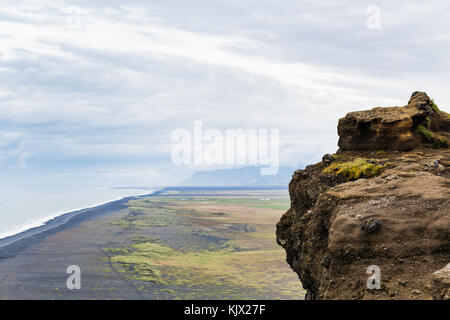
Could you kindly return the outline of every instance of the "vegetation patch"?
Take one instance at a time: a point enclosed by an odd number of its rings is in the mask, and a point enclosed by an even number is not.
[[[434,110],[442,115],[447,118],[450,119],[450,114],[444,111],[440,110],[438,106],[437,106],[433,100],[432,98],[431,100],[431,105],[433,109]]]
[[[434,137],[434,135],[429,131],[425,125],[418,125],[416,129],[416,130],[425,140],[429,142],[433,141]]]
[[[433,99],[431,99],[431,105],[433,109],[437,112],[440,112],[440,110],[436,104],[435,103]]]
[[[102,251],[109,255],[129,254],[130,252],[131,251],[127,248],[103,248]]]
[[[121,229],[138,230],[147,227],[158,227],[167,226],[174,222],[176,216],[173,209],[165,207],[159,203],[152,203],[146,199],[140,199],[138,200],[132,200],[128,202],[129,208],[128,213],[124,216],[111,222],[111,224],[120,227]]]
[[[367,159],[358,158],[348,162],[333,163],[322,171],[324,173],[344,176],[348,181],[352,180],[356,180],[360,178],[370,178],[378,175],[382,172],[386,165],[378,165],[368,162]]]
[[[273,212],[273,208],[281,211],[289,207],[289,198],[278,198],[272,194],[257,194],[252,197],[207,196],[197,197],[154,197],[129,201],[129,210],[112,223],[120,235],[129,234],[125,242],[103,249],[114,269],[129,281],[133,282],[141,293],[157,299],[246,299],[264,298],[271,299],[301,299],[304,293],[300,284],[285,263],[285,251],[276,245],[274,227],[279,216]]]
[[[131,251],[111,257],[111,262],[121,267],[132,280],[147,282],[172,288],[181,287],[213,287],[218,288],[227,287],[232,296],[246,299],[245,296],[239,296],[242,292],[242,285],[253,290],[272,291],[277,280],[281,281],[277,289],[280,291],[285,290],[287,296],[291,296],[299,289],[298,284],[294,283],[287,285],[283,275],[277,272],[277,266],[272,262],[283,261],[284,254],[279,250],[237,251],[233,246],[218,248],[214,250],[192,251],[179,251],[164,245],[153,243],[142,243],[133,245]]]
[[[431,132],[423,125],[418,125],[416,129],[416,130],[424,140],[425,141],[430,144],[430,146],[437,149],[440,148],[446,148],[448,147],[448,143],[445,138],[436,136]]]
[[[426,117],[425,122],[424,120],[423,126],[428,129],[430,129],[431,123],[431,119],[428,117]]]

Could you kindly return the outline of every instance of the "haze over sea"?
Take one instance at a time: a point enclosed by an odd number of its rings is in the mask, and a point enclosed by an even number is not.
[[[150,194],[154,191],[152,189],[132,187],[128,188],[116,188],[84,186],[73,187],[55,186],[25,186],[23,187],[0,187],[0,239],[13,235],[31,228],[39,226],[51,219],[64,213],[95,206],[125,197]]]

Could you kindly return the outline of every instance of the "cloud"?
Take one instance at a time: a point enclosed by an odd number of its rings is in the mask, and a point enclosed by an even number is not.
[[[227,129],[281,129],[281,164],[294,165],[320,159],[322,153],[335,151],[337,139],[336,129],[337,119],[349,111],[381,105],[404,105],[413,90],[426,90],[444,108],[450,101],[447,76],[449,67],[445,54],[450,45],[448,11],[450,4],[438,1],[426,6],[417,0],[406,3],[378,1],[381,12],[381,30],[366,29],[367,8],[373,2],[361,1],[286,1],[282,4],[272,1],[198,1],[191,3],[169,0],[162,2],[132,1],[77,1],[76,7],[69,1],[8,1],[0,9],[0,122],[2,130],[21,133],[17,151],[1,151],[0,158],[13,160],[28,171],[50,169],[74,172],[94,172],[103,165],[113,170],[133,171],[160,170],[176,178],[182,170],[192,172],[193,168],[173,168],[170,163],[171,133],[178,128],[191,129],[193,120],[201,120],[208,128]]]
[[[23,140],[23,134],[19,132],[0,131],[0,167],[16,167],[14,166],[26,167],[25,159],[30,156],[23,148],[22,142]]]

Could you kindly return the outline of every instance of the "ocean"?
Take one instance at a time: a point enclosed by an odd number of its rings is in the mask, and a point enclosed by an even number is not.
[[[0,187],[0,239],[11,236],[26,230],[43,225],[48,221],[65,213],[73,211],[96,206],[126,197],[144,195],[153,193],[153,189],[147,188],[118,188],[96,187],[46,187]]]

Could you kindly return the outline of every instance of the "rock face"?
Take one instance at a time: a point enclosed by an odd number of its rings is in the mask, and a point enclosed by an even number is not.
[[[425,93],[415,92],[406,107],[378,108],[367,111],[350,113],[339,121],[340,149],[334,156],[326,155],[323,161],[295,172],[289,185],[291,207],[282,217],[277,225],[277,242],[285,248],[288,262],[299,277],[307,292],[306,299],[425,299],[449,297],[448,270],[436,273],[450,262],[450,151],[445,143],[431,143],[437,139],[447,139],[450,131],[448,114],[438,110]],[[381,269],[381,289],[367,289],[368,267],[375,265]],[[420,133],[419,126],[423,126],[432,136],[427,138]]]
[[[401,107],[375,108],[371,110],[348,113],[345,117],[340,119],[338,125],[338,133],[340,137],[338,144],[342,150],[397,150],[404,151],[411,150],[421,144],[426,138],[418,129],[419,125],[426,124],[428,132],[436,137],[439,144],[439,139],[443,139],[442,143],[448,145],[448,137],[436,132],[442,130],[447,131],[450,123],[450,119],[442,116],[440,111],[436,108],[432,100],[424,92],[414,92],[407,106]]]

